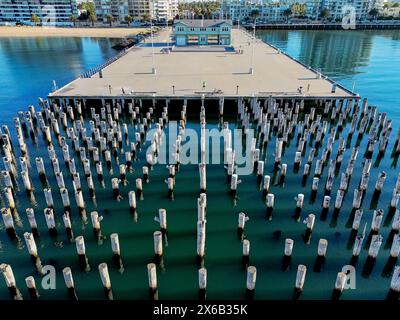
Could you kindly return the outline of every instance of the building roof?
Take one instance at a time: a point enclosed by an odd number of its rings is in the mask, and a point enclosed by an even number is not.
[[[174,24],[181,23],[189,27],[211,27],[219,25],[224,23],[232,25],[231,20],[211,19],[183,19],[181,20],[175,20]]]

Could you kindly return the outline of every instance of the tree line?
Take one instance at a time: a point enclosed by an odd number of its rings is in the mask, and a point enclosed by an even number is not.
[[[182,18],[184,14],[185,10],[193,13],[195,19],[203,18],[206,19],[212,19],[214,16],[216,12],[220,10],[221,4],[219,1],[195,1],[191,2],[180,2],[178,5],[179,15],[175,18]]]

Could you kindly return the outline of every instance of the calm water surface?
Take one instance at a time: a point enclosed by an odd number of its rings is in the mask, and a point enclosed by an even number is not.
[[[81,72],[97,65],[117,53],[111,46],[117,40],[100,38],[69,38],[65,37],[45,38],[38,37],[36,38],[0,38],[0,108],[4,117],[3,120],[9,121],[14,116],[17,109],[24,108],[30,104],[36,104],[38,96],[45,97],[52,89],[52,80],[56,80],[58,86],[64,85],[78,76]]]
[[[258,31],[258,37],[278,47],[304,63],[322,71],[326,75],[331,77],[350,89],[355,88],[355,92],[369,99],[371,104],[379,106],[380,110],[388,112],[391,117],[398,118],[400,114],[399,102],[397,93],[400,89],[400,30],[376,31],[285,31]]]
[[[67,297],[61,271],[64,266],[72,267],[78,296],[83,299],[103,299],[103,293],[97,267],[100,262],[108,262],[115,299],[147,299],[147,283],[146,264],[152,260],[153,246],[152,232],[159,228],[155,218],[159,208],[167,208],[168,230],[168,246],[164,247],[164,265],[158,268],[159,295],[161,299],[195,299],[197,295],[197,267],[195,262],[198,183],[198,169],[196,165],[182,166],[176,178],[175,201],[168,200],[166,183],[167,170],[163,165],[155,166],[150,175],[150,183],[144,185],[144,200],[138,200],[138,216],[129,214],[127,193],[135,188],[135,179],[141,176],[141,168],[145,162],[145,154],[142,150],[132,172],[128,174],[128,184],[121,187],[123,201],[117,202],[112,198],[110,178],[117,175],[119,162],[124,158],[113,159],[113,172],[105,172],[105,189],[95,178],[96,199],[90,199],[79,159],[74,157],[81,176],[88,215],[94,209],[104,216],[102,223],[103,241],[98,241],[94,238],[90,223],[82,223],[73,199],[71,178],[61,160],[62,156],[57,145],[56,150],[71,199],[74,235],[85,235],[87,253],[92,270],[86,273],[79,270],[75,244],[68,241],[63,229],[61,200],[43,139],[37,132],[37,142],[26,137],[33,167],[31,176],[35,187],[34,199],[28,198],[24,190],[17,190],[17,206],[21,221],[15,225],[21,240],[12,242],[8,238],[1,222],[0,239],[0,261],[12,264],[18,286],[27,299],[24,277],[35,274],[21,235],[30,228],[25,214],[25,208],[34,206],[39,227],[38,251],[43,263],[55,265],[57,272],[57,290],[40,289],[41,276],[35,276],[42,297],[46,299],[63,299]],[[303,187],[300,174],[294,174],[292,165],[297,141],[292,140],[285,151],[283,162],[288,164],[288,174],[284,185],[273,184],[270,191],[275,194],[274,219],[268,223],[265,219],[265,207],[254,175],[242,176],[236,203],[229,197],[224,168],[219,165],[207,166],[207,223],[206,266],[208,270],[208,298],[231,298],[240,299],[244,297],[245,272],[241,265],[241,242],[236,236],[237,216],[242,210],[251,218],[246,225],[246,236],[251,242],[251,262],[258,268],[256,299],[291,299],[292,295],[297,265],[301,263],[308,266],[303,299],[330,299],[337,272],[350,260],[352,248],[349,238],[351,224],[349,220],[353,190],[360,181],[359,170],[355,170],[338,219],[332,217],[332,208],[326,217],[321,217],[322,187],[326,180],[327,169],[325,168],[317,198],[310,202],[311,177]],[[356,79],[356,90],[388,112],[390,118],[398,118],[394,94],[399,88],[399,32],[338,33],[334,32],[274,32],[259,33],[263,37],[303,61],[350,86]],[[115,53],[111,48],[111,40],[83,38],[69,39],[0,39],[0,103],[3,114],[2,121],[9,123],[17,110],[36,102],[37,96],[45,96],[51,88],[51,79],[62,85],[86,69],[96,65]],[[390,248],[387,242],[390,226],[390,216],[384,221],[381,232],[385,239],[376,264],[370,275],[362,274],[368,250],[363,248],[357,266],[357,289],[346,291],[342,299],[383,299],[389,287],[390,275],[384,271]],[[363,201],[364,215],[363,222],[370,222],[374,207],[387,209],[398,170],[397,161],[389,156],[395,142],[392,138],[384,159],[377,161],[374,153],[369,186],[374,186],[379,171],[385,170],[388,174],[384,192],[377,203],[373,202],[371,188]],[[43,215],[45,203],[41,185],[32,160],[37,154],[45,159],[49,183],[52,187],[59,233],[57,239],[50,239]],[[306,195],[302,218],[312,211],[318,216],[310,243],[304,243],[302,237],[306,225],[291,219],[295,206],[294,198],[300,191]],[[112,232],[119,232],[124,268],[122,273],[112,266],[109,236]],[[280,269],[284,240],[287,236],[295,240],[291,269],[283,273]],[[319,238],[326,238],[329,242],[327,260],[321,272],[313,272]],[[273,176],[274,137],[262,155],[266,162],[264,172]],[[198,130],[198,113],[189,115],[188,127]],[[342,168],[347,164],[351,149],[356,143],[355,135],[349,142]],[[6,299],[8,294],[4,281],[0,278],[0,297]],[[360,165],[367,141],[365,137],[361,143],[358,161]],[[137,127],[128,121],[131,141]],[[218,124],[217,120],[208,119],[208,127],[215,128]],[[236,123],[236,118],[225,118],[233,129]],[[334,186],[336,191],[341,176],[336,176]],[[348,124],[342,135],[347,138]],[[393,126],[395,133],[398,126],[396,120]],[[307,159],[310,146],[302,159]],[[334,155],[338,148],[335,142]]]

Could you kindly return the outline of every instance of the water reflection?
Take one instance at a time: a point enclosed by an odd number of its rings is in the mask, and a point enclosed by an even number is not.
[[[72,80],[82,72],[101,63],[118,52],[111,48],[116,39],[94,38],[43,37],[29,38],[9,38],[0,38],[0,89],[0,107],[7,115],[6,119],[11,119],[15,114],[16,108],[24,107],[29,104],[36,103],[38,96],[47,96],[51,89],[51,81],[55,80],[60,86]]]
[[[371,102],[379,106],[382,111],[391,112],[393,117],[400,116],[400,112],[392,107],[398,104],[393,93],[400,90],[400,83],[399,79],[400,67],[400,30],[370,31],[316,31],[296,30],[292,31],[286,30],[279,31],[271,30],[267,31],[259,31],[258,36],[262,39],[273,44],[308,65],[321,70],[325,74],[351,89],[354,83],[356,92],[363,96],[367,96]]]

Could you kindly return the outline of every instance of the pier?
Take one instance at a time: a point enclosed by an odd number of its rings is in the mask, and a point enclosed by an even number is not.
[[[238,97],[245,97],[295,99],[357,99],[357,95],[316,71],[304,65],[272,46],[253,38],[251,34],[241,29],[232,29],[232,47],[190,47],[178,48],[172,47],[171,33],[170,29],[163,29],[154,38],[153,46],[150,39],[120,54],[119,58],[88,77],[80,77],[48,95],[51,101],[67,101],[76,99],[91,100],[108,100],[130,101],[137,98],[152,99],[216,99],[221,98],[237,100]]]
[[[130,49],[89,76],[81,77],[51,93],[47,99],[39,99],[38,107],[32,106],[18,112],[13,120],[14,128],[1,127],[1,150],[3,156],[1,213],[3,224],[0,235],[4,250],[0,267],[4,280],[0,295],[11,298],[114,299],[398,299],[400,294],[397,261],[400,250],[399,224],[400,177],[397,166],[400,150],[400,130],[394,138],[392,120],[369,102],[269,45],[254,39],[244,30],[233,30],[233,49],[188,47],[184,50],[165,51],[170,40],[170,31],[166,29],[156,35],[153,45],[150,39]],[[49,294],[39,286],[43,269],[57,265],[57,283],[64,284]],[[371,287],[375,290],[349,290],[344,268],[354,268],[360,288]],[[211,154],[220,156],[221,161],[213,162],[208,153],[213,131],[221,143]],[[192,137],[196,148],[186,149]],[[243,157],[249,170],[243,171]],[[194,161],[186,161],[193,152]]]

